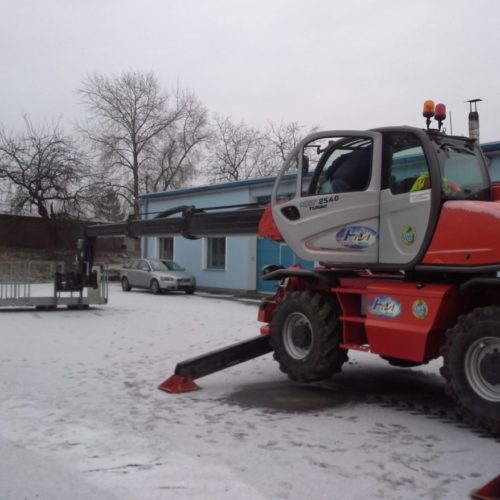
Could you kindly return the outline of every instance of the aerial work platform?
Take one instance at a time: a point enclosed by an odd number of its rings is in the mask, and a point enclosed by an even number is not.
[[[64,273],[64,263],[52,261],[0,261],[0,307],[35,307],[39,309],[53,309],[59,306],[66,306],[70,308],[83,308],[92,305],[106,304],[108,297],[108,284],[107,273],[104,266],[94,266],[98,276],[96,288],[84,287],[78,290],[60,291],[56,285],[56,278],[59,273]]]

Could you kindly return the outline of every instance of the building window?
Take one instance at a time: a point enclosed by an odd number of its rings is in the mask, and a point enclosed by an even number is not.
[[[159,239],[159,259],[173,260],[174,256],[174,237],[163,237]]]
[[[226,238],[222,237],[216,237],[212,238],[207,238],[207,243],[206,247],[207,251],[206,257],[207,267],[209,269],[225,269],[226,261]]]

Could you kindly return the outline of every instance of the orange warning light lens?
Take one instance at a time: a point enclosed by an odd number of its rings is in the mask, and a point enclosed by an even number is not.
[[[434,112],[435,106],[434,101],[430,100],[426,100],[424,103],[423,110],[423,116],[426,118],[431,118],[434,116]]]
[[[443,104],[437,104],[435,107],[435,119],[439,121],[441,121],[445,120],[446,116],[446,106]]]

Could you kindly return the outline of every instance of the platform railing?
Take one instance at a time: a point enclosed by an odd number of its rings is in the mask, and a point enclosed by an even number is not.
[[[74,292],[57,292],[55,285],[55,278],[56,272],[64,272],[64,262],[48,261],[0,261],[0,307],[11,306],[35,306],[41,308],[53,308],[59,305],[76,306],[87,306],[91,304],[103,304],[107,303],[108,290],[107,273],[103,266],[96,266],[99,276],[97,289],[84,289]]]

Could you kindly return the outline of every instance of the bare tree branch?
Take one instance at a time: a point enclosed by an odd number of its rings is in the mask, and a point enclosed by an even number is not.
[[[16,135],[7,133],[4,129],[0,129],[0,179],[6,179],[16,189],[10,201],[12,210],[19,212],[35,207],[39,215],[46,219],[64,214],[80,215],[82,208],[82,187],[88,179],[83,155],[77,148],[73,140],[64,135],[59,125],[49,126],[37,129],[25,116],[25,133]]]
[[[86,79],[78,91],[92,118],[85,130],[86,137],[93,142],[100,154],[104,170],[116,179],[121,178],[122,188],[119,195],[126,197],[129,204],[137,215],[139,208],[136,198],[140,193],[177,187],[188,180],[194,169],[192,161],[193,152],[197,145],[206,140],[208,132],[206,110],[193,94],[178,88],[171,94],[162,91],[153,73],[128,72],[112,77],[94,73]]]
[[[208,159],[208,173],[211,180],[215,182],[232,181],[237,181],[258,176],[261,162],[265,161],[263,136],[259,131],[248,126],[242,122],[236,124],[228,117],[214,116],[215,127],[214,135],[211,144],[211,149]]]

